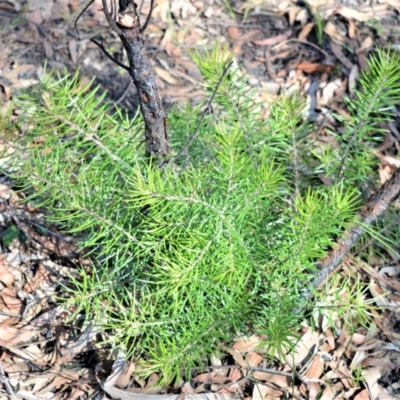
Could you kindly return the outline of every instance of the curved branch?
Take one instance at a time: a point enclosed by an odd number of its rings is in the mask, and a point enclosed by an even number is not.
[[[109,54],[102,44],[102,43],[97,42],[95,39],[91,38],[90,40],[98,46],[106,56],[116,64],[122,68],[123,68],[128,71],[129,71],[129,67],[123,64],[117,60],[113,56]]]
[[[82,10],[78,15],[74,22],[74,27],[77,34],[80,39],[81,37],[78,28],[77,29],[77,24],[82,15],[84,14],[89,7],[93,4],[95,0],[90,0],[89,2]]]

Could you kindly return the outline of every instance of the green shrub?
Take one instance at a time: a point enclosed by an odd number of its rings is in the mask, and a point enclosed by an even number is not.
[[[283,97],[272,105],[267,120],[260,117],[261,105],[255,101],[255,93],[239,70],[233,68],[223,77],[213,103],[213,109],[200,124],[199,131],[188,149],[163,168],[144,156],[141,116],[130,119],[117,109],[113,114],[98,89],[80,88],[78,75],[61,77],[46,76],[37,89],[22,93],[19,98],[25,109],[26,131],[13,167],[15,177],[28,195],[27,200],[50,210],[49,219],[76,237],[93,259],[92,273],[82,271],[81,280],[72,280],[68,302],[73,304],[86,320],[103,326],[105,331],[112,331],[110,342],[134,358],[142,360],[144,373],[162,369],[164,382],[209,362],[209,356],[238,335],[259,334],[275,349],[281,351],[293,345],[304,304],[301,291],[310,282],[316,260],[324,256],[347,226],[352,223],[361,204],[360,186],[374,178],[372,167],[372,146],[379,125],[399,98],[399,56],[378,51],[362,81],[362,90],[348,103],[353,115],[345,121],[345,133],[337,136],[339,146],[319,150],[309,138],[310,127],[303,117],[303,103],[297,97]],[[185,146],[200,119],[204,105],[172,109],[168,119],[171,142],[176,153]],[[213,91],[232,56],[226,49],[218,48],[214,51],[193,55],[205,80],[204,87],[209,94]],[[321,173],[333,178],[334,184],[328,188],[317,177]]]

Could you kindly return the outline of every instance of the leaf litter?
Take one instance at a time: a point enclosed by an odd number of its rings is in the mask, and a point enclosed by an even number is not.
[[[37,228],[44,225],[42,212],[18,204],[18,196],[3,176],[0,184],[2,244],[0,259],[0,385],[3,394],[15,398],[38,399],[93,398],[105,392],[114,398],[129,399],[207,398],[280,399],[286,398],[307,399],[394,399],[400,388],[394,376],[399,373],[400,336],[397,332],[400,316],[397,310],[400,298],[398,255],[392,254],[393,261],[368,264],[349,256],[337,272],[339,279],[360,277],[368,289],[364,299],[384,309],[371,310],[372,323],[367,330],[362,324],[355,325],[350,311],[343,319],[334,312],[318,316],[318,326],[310,326],[310,320],[304,321],[299,341],[294,343],[293,350],[282,357],[263,345],[265,337],[238,338],[222,357],[213,357],[208,370],[195,374],[191,381],[179,383],[180,394],[167,394],[164,388],[151,387],[154,376],[145,382],[135,376],[136,364],[110,352],[101,352],[101,331],[91,325],[77,331],[73,322],[65,323],[74,311],[57,305],[56,296],[62,283],[67,284],[70,276],[77,276],[77,266],[82,264],[79,253],[70,241],[56,235],[43,235]],[[266,106],[281,93],[299,91],[309,97],[307,113],[319,129],[313,134],[321,147],[336,144],[331,132],[337,128],[333,113],[344,113],[344,96],[352,95],[368,54],[377,45],[383,46],[395,37],[396,12],[400,7],[399,0],[363,1],[309,0],[306,4],[295,1],[233,1],[231,6],[237,17],[233,19],[223,0],[175,1],[159,0],[147,31],[148,39],[154,47],[157,57],[152,57],[163,97],[170,104],[188,101],[197,102],[205,96],[198,84],[199,73],[189,56],[187,49],[212,45],[216,40],[232,42],[238,64],[251,78]],[[53,67],[70,69],[80,64],[88,75],[96,74],[98,82],[109,91],[110,97],[126,108],[134,107],[134,88],[122,85],[123,78],[111,80],[104,77],[119,76],[88,40],[90,28],[103,32],[106,25],[97,0],[90,8],[91,17],[81,40],[68,33],[73,20],[71,12],[78,12],[81,4],[75,0],[31,2],[26,13],[27,23],[18,29],[2,29],[2,52],[5,56],[0,62],[1,114],[8,113],[13,94],[20,87],[36,84],[42,72],[43,53]],[[377,167],[383,184],[400,164],[398,156],[400,134],[394,124],[387,124],[385,142],[377,152]],[[1,2],[0,9],[9,21],[22,13],[22,1]],[[11,120],[17,122],[20,111],[13,107]],[[318,24],[325,46],[318,45]],[[151,4],[145,0],[142,12],[147,13]],[[62,20],[63,28],[51,21]],[[91,363],[88,355],[98,352]]]

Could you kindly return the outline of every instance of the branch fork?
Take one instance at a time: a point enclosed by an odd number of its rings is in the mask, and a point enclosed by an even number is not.
[[[107,0],[102,0],[103,7],[103,11],[112,30],[117,33],[120,38],[127,55],[129,66],[122,64],[107,52],[102,43],[92,40],[103,52],[103,53],[115,63],[128,71],[136,87],[139,98],[139,102],[145,126],[146,154],[151,157],[166,157],[170,152],[167,130],[167,126],[165,113],[155,80],[155,76],[152,64],[148,58],[145,49],[145,45],[142,33],[146,28],[151,17],[151,14],[154,7],[154,0],[151,1],[150,12],[142,28],[141,25],[137,5],[131,0],[118,0],[119,8],[117,13],[117,0],[110,0],[110,8],[109,10]],[[95,0],[89,2],[78,16],[75,25],[81,16]]]

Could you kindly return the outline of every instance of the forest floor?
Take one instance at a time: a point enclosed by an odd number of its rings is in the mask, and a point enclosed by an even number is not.
[[[222,359],[212,359],[212,366],[230,364],[230,368],[211,368],[168,388],[152,388],[156,375],[144,382],[134,376],[135,363],[125,361],[119,370],[111,352],[102,350],[98,331],[77,331],[67,317],[70,311],[51,300],[59,288],[59,282],[78,272],[79,260],[74,257],[74,247],[60,235],[46,235],[40,227],[44,224],[42,211],[18,202],[23,194],[15,192],[7,176],[0,177],[0,398],[49,399],[86,399],[90,398],[155,399],[185,398],[196,399],[345,399],[400,399],[400,317],[396,311],[400,305],[400,251],[385,255],[381,249],[372,249],[369,259],[358,259],[356,254],[349,255],[334,273],[359,278],[365,283],[365,301],[375,305],[368,325],[355,326],[353,332],[346,332],[345,321],[337,319],[335,331],[323,319],[315,330],[305,320],[300,339],[286,364],[272,365],[264,356],[257,337],[239,338]],[[400,0],[310,0],[306,1],[286,0],[158,0],[145,34],[148,54],[154,66],[161,95],[167,109],[188,101],[197,103],[204,98],[200,74],[190,56],[190,51],[215,46],[218,42],[229,45],[235,55],[235,62],[250,79],[261,100],[267,104],[282,94],[301,93],[307,100],[307,117],[315,126],[314,139],[325,145],[335,145],[335,139],[331,132],[339,128],[331,113],[346,115],[345,96],[352,96],[369,54],[380,47],[400,51]],[[20,88],[38,83],[45,68],[71,72],[81,69],[82,85],[93,79],[107,94],[108,99],[133,115],[137,107],[135,88],[128,74],[108,59],[90,39],[103,37],[107,48],[115,58],[122,61],[124,56],[117,36],[112,33],[101,9],[101,1],[96,0],[78,22],[79,36],[74,27],[76,17],[84,6],[80,0],[0,0],[0,114],[9,113],[16,124],[21,112],[12,102],[14,93]],[[386,181],[400,164],[400,108],[396,122],[385,125],[386,137],[376,147],[377,163],[381,184]],[[151,2],[145,1],[141,11],[144,16],[149,12]],[[321,175],[321,180],[329,186],[329,180]],[[0,124],[0,140],[4,128]]]

